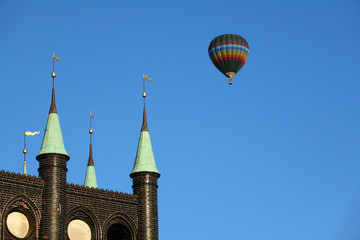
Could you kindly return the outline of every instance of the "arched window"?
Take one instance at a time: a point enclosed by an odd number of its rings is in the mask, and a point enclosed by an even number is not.
[[[131,240],[131,235],[128,229],[123,226],[124,225],[118,224],[113,224],[108,228],[107,235],[107,240]]]
[[[92,212],[92,211],[87,208],[83,206],[77,206],[69,211],[66,217],[66,240],[96,240],[101,239],[101,228],[96,216]]]
[[[88,224],[85,222],[81,220],[77,219],[73,220],[68,224],[68,231],[69,239],[72,240],[91,240],[91,230]]]
[[[17,238],[22,239],[24,239],[28,235],[30,228],[30,226],[28,218],[23,213],[16,211],[9,213],[6,219],[6,226],[10,233]]]
[[[40,222],[40,211],[38,211],[37,207],[28,197],[23,195],[19,195],[10,200],[5,204],[4,209],[1,220],[0,226],[1,232],[2,238],[7,239],[38,239],[38,234]]]

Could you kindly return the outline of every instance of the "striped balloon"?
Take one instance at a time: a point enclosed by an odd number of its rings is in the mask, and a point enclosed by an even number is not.
[[[240,36],[233,34],[225,34],[219,36],[212,40],[209,46],[208,51],[211,60],[218,70],[222,72],[225,76],[230,78],[229,84],[233,84],[231,80],[243,66],[247,60],[249,53],[249,46],[246,40]]]

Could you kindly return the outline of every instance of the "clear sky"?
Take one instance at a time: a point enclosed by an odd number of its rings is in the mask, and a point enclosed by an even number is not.
[[[159,237],[165,240],[201,239],[283,240],[360,240],[360,76],[359,72],[360,40],[360,0],[318,1],[63,1],[20,1],[0,0],[0,103],[1,109],[0,168],[8,171],[23,172],[23,130],[40,130],[41,134],[28,138],[28,173],[37,176],[38,163],[35,158],[40,149],[50,104],[51,91],[52,51],[62,60],[56,64],[56,101],[66,150],[71,158],[68,163],[68,183],[83,184],[89,149],[89,110],[95,115],[93,141],[94,161],[99,187],[132,193],[130,174],[134,161],[142,120],[142,72],[155,79],[147,87],[147,108],[149,129],[158,170],[161,174],[159,181]],[[223,33],[234,33],[243,36],[250,44],[250,56],[230,87],[226,78],[212,65],[206,49],[212,39]]]

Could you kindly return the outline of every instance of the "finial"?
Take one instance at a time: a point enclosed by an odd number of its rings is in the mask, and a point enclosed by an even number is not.
[[[55,93],[54,84],[54,80],[56,76],[56,74],[54,70],[54,64],[55,60],[58,61],[60,61],[60,59],[56,57],[55,53],[53,51],[53,72],[51,74],[52,79],[53,77],[53,81],[52,96],[51,105],[49,113],[57,113],[57,111],[55,103]]]
[[[54,70],[54,64],[55,60],[58,61],[60,61],[60,59],[56,57],[55,53],[53,51],[53,73],[52,71],[51,76],[53,79],[53,89],[54,87],[54,80],[56,76],[56,74]]]
[[[144,100],[144,109],[145,107],[145,99],[147,95],[145,89],[145,80],[152,81],[154,80],[151,78],[150,78],[143,73],[143,89],[142,96]]]
[[[26,156],[27,152],[26,145],[26,131],[23,132],[25,132],[24,137],[24,147],[23,151],[24,157],[24,161],[23,174],[25,175],[27,174],[26,165]]]
[[[27,175],[25,174],[27,174],[26,171],[26,156],[27,152],[26,145],[26,136],[30,136],[29,135],[33,136],[40,133],[40,131],[30,132],[32,131],[24,131],[24,147],[23,151],[24,157],[24,170],[23,174]]]
[[[90,127],[89,131],[90,137],[90,145],[92,142],[92,136],[93,132],[92,125],[92,119],[94,119],[94,117],[91,111],[90,112]]]
[[[147,95],[145,89],[145,80],[152,81],[154,80],[151,78],[150,78],[143,73],[143,91],[142,96],[144,100],[143,118],[143,121],[141,131],[148,131],[148,127],[146,119],[146,112],[145,103],[145,99]]]

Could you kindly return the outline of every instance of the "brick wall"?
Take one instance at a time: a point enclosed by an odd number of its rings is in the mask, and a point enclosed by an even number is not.
[[[93,239],[107,239],[107,234],[111,226],[118,225],[122,226],[125,231],[128,235],[128,239],[136,239],[138,220],[137,218],[138,214],[137,212],[138,198],[131,194],[121,193],[107,190],[91,188],[72,184],[68,184],[66,190],[68,203],[67,208],[66,227],[73,219],[78,219],[82,220],[88,224],[92,232]]]
[[[0,209],[1,221],[0,225],[1,239],[15,239],[13,235],[8,231],[6,224],[6,219],[7,215],[14,211],[21,212],[29,219],[30,229],[26,239],[39,239],[39,227],[41,215],[42,191],[44,184],[42,179],[34,176],[18,174],[2,171],[0,173]]]
[[[117,238],[120,234],[124,239],[139,240],[153,240],[158,239],[157,179],[159,175],[155,173],[137,173],[132,176],[134,180],[133,188],[136,195],[101,189],[96,189],[72,184],[64,183],[66,172],[66,159],[59,159],[54,161],[53,155],[52,162],[47,161],[43,163],[57,165],[54,167],[45,166],[40,164],[39,171],[44,178],[38,177],[27,175],[28,176],[2,171],[0,173],[0,212],[1,220],[0,225],[1,239],[15,239],[6,226],[6,216],[13,211],[18,211],[26,215],[30,224],[30,229],[26,239],[52,239],[51,233],[41,234],[46,232],[41,227],[46,223],[51,223],[52,216],[57,216],[59,203],[63,208],[64,218],[57,218],[57,225],[52,224],[45,224],[46,229],[51,232],[56,226],[57,236],[62,234],[68,240],[67,229],[68,224],[73,220],[77,219],[82,220],[88,224],[92,232],[92,240]],[[63,198],[67,199],[65,204],[62,198],[52,199],[58,193],[62,191]],[[52,198],[45,204],[43,200]],[[60,190],[54,192],[54,188]],[[59,171],[63,173],[57,175]],[[45,175],[53,176],[50,178]],[[44,211],[45,207],[49,208]]]

